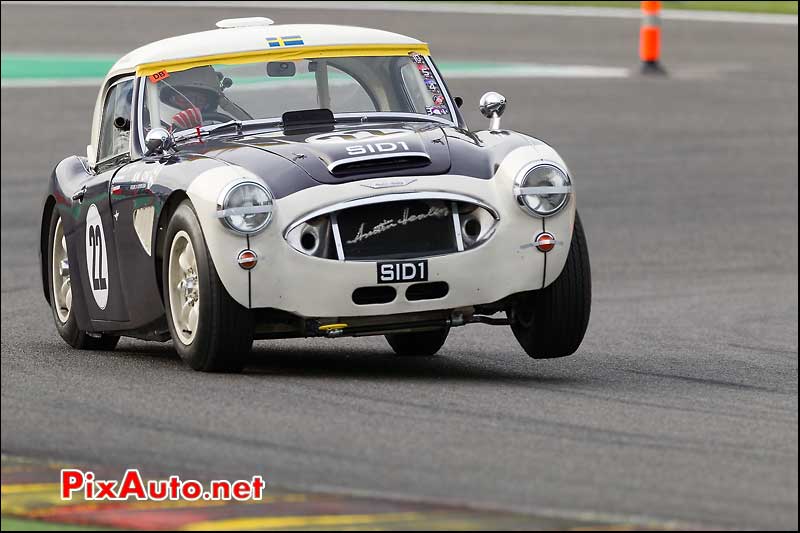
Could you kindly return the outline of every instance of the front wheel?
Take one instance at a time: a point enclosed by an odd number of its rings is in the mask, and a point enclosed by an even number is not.
[[[91,334],[79,329],[72,309],[74,296],[72,290],[71,273],[76,270],[71,270],[68,259],[67,246],[62,219],[56,207],[51,215],[48,244],[48,287],[52,314],[57,331],[64,341],[73,348],[85,350],[114,350],[120,337],[106,334]]]
[[[186,200],[178,208],[170,220],[166,234],[163,266],[164,298],[167,320],[176,350],[182,359],[196,370],[211,372],[239,372],[242,368],[253,343],[253,326],[251,313],[235,301],[228,293],[219,278],[209,253],[196,215],[190,203]]]
[[[576,212],[573,235],[566,264],[558,278],[550,285],[543,289],[523,294],[515,303],[510,315],[512,331],[520,344],[529,356],[539,359],[564,357],[573,354],[581,344],[589,321],[591,302],[591,277],[587,243],[580,218]]]
[[[391,334],[387,334],[385,338],[394,351],[397,356],[412,357],[416,356],[429,357],[435,355],[442,347],[449,333],[449,328],[443,328],[435,330],[429,331]]]

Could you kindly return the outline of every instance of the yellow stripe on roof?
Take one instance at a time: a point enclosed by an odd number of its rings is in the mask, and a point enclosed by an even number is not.
[[[412,45],[362,45],[314,46],[295,46],[288,48],[267,48],[255,51],[213,55],[191,58],[153,62],[139,65],[136,72],[140,76],[152,75],[163,70],[170,72],[177,72],[196,67],[217,64],[243,64],[264,61],[293,61],[314,58],[349,57],[403,56],[414,52],[424,55],[430,55],[428,44],[423,43]]]

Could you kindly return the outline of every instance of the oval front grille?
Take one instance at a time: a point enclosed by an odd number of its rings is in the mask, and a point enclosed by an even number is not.
[[[412,201],[354,207],[337,212],[338,227],[341,237],[342,248],[345,258],[355,260],[384,259],[401,259],[453,253],[459,251],[456,229],[453,223],[453,203],[440,200],[412,200]]]
[[[465,196],[452,193],[432,192],[413,192],[409,193],[391,193],[353,200],[315,211],[289,226],[284,237],[297,252],[324,259],[335,259],[341,261],[362,261],[411,259],[456,253],[480,246],[492,236],[499,218],[491,207]]]

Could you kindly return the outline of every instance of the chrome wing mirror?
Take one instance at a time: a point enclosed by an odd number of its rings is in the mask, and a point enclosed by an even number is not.
[[[506,106],[506,100],[504,96],[496,92],[486,92],[481,98],[479,104],[480,111],[485,117],[490,119],[489,129],[492,131],[496,131],[500,129],[500,118],[504,113]]]
[[[147,134],[145,140],[145,144],[147,151],[145,155],[151,155],[160,154],[172,148],[175,143],[173,136],[169,131],[163,128],[152,128]]]

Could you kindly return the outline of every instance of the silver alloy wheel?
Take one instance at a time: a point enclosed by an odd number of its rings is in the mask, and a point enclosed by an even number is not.
[[[66,242],[61,217],[58,217],[52,244],[52,263],[51,267],[52,275],[53,297],[53,304],[58,318],[62,323],[66,323],[70,315],[72,300],[72,292]]]
[[[169,255],[169,299],[172,322],[179,341],[185,345],[190,345],[194,340],[199,321],[199,310],[200,300],[199,281],[196,257],[190,237],[185,231],[179,231],[173,239]]]

